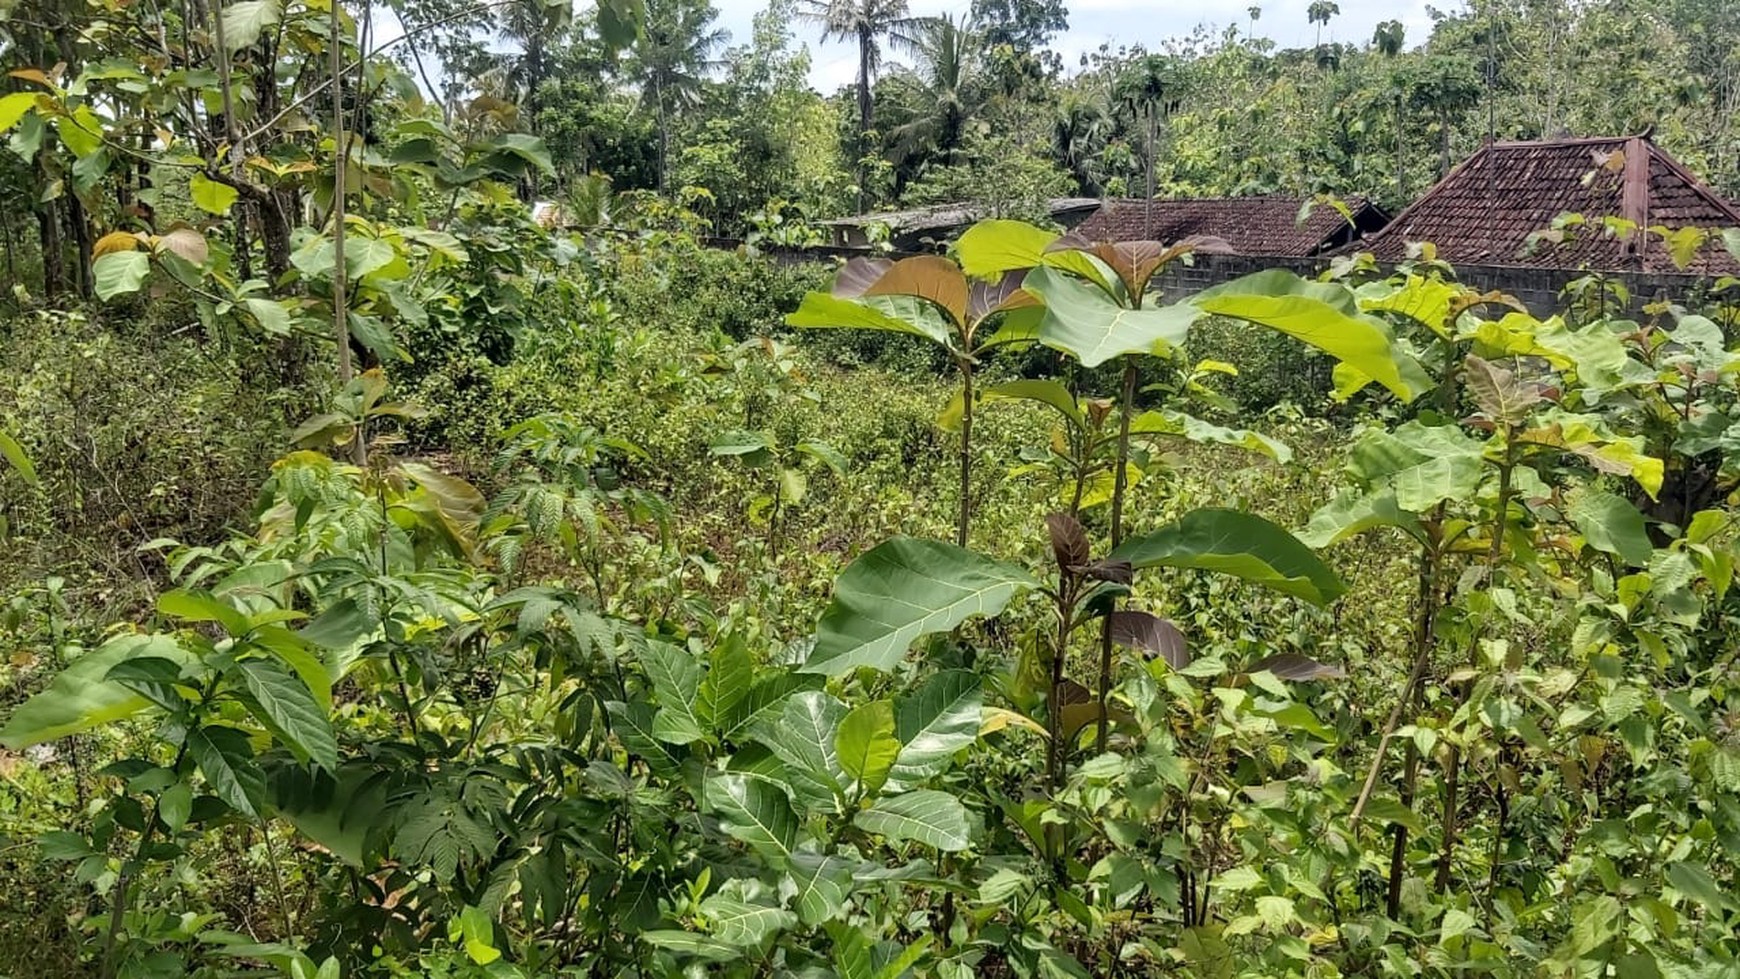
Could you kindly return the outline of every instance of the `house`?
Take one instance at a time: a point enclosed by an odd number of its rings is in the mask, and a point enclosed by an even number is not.
[[[876,243],[877,236],[885,230],[887,244],[897,252],[936,251],[981,218],[991,217],[982,206],[968,203],[953,203],[896,211],[871,213],[818,222],[830,232],[831,246],[835,248],[866,248]],[[1092,198],[1058,198],[1047,202],[1051,221],[1067,229],[1074,227],[1100,207],[1100,200]]]
[[[1740,228],[1740,210],[1709,188],[1645,135],[1489,143],[1453,170],[1379,232],[1345,251],[1369,251],[1382,263],[1408,259],[1411,244],[1432,243],[1439,258],[1455,265],[1557,271],[1560,281],[1587,271],[1668,276],[1740,275],[1740,264],[1713,235],[1701,243],[1687,266],[1677,264],[1660,230]],[[1582,216],[1581,223],[1560,220],[1572,214]]]
[[[1390,218],[1381,208],[1361,196],[1340,200],[1347,210],[1345,214],[1330,201],[1273,194],[1226,198],[1110,199],[1074,230],[1093,241],[1126,241],[1153,240],[1171,242],[1194,236],[1214,237],[1226,242],[1234,254],[1248,256],[1303,258],[1321,255],[1360,240],[1384,227]]]

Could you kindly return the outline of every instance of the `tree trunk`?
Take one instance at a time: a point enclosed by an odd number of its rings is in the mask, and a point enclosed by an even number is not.
[[[76,196],[69,196],[65,198],[67,205],[64,214],[76,250],[77,262],[74,270],[77,290],[81,297],[89,299],[92,294],[92,268],[94,243],[89,221],[85,209]]]
[[[857,152],[859,177],[858,208],[861,213],[867,206],[867,183],[869,174],[864,161],[868,154],[872,115],[871,66],[874,54],[874,38],[866,29],[861,29],[858,34],[859,48],[859,70],[857,96],[859,115],[859,127]]]
[[[53,300],[64,296],[67,291],[65,264],[58,201],[47,201],[35,211],[38,221],[43,280],[42,285],[45,298]]]

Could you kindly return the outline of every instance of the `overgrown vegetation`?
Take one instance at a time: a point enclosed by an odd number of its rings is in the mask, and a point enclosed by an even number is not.
[[[339,5],[248,0],[219,7],[18,4],[5,41],[17,67],[0,111],[39,237],[18,247],[0,345],[0,780],[0,975],[19,977],[676,976],[1740,976],[1740,730],[1732,494],[1740,484],[1740,282],[1710,282],[1696,304],[1641,307],[1597,277],[1574,283],[1556,314],[1469,289],[1430,254],[1394,269],[1341,261],[1318,281],[1267,270],[1187,297],[1161,294],[1157,276],[1213,242],[1092,242],[1008,219],[978,223],[944,255],[788,266],[754,253],[810,234],[771,190],[730,181],[768,176],[721,118],[756,116],[813,203],[972,184],[974,125],[998,134],[1001,195],[1049,163],[970,104],[948,52],[976,51],[969,30],[926,48],[935,115],[866,133],[911,78],[866,74],[849,107],[808,94],[772,11],[729,85],[704,79],[716,43],[695,10],[613,3],[574,25],[563,10],[515,3],[498,12],[517,54],[498,62],[467,46],[489,21],[406,6],[408,68],[374,56],[372,17]],[[1065,81],[1042,47],[1060,8],[979,3],[1008,118],[1032,119],[1030,97],[1119,78],[1125,130],[1175,189],[1210,132],[1182,81],[1236,57],[1330,91],[1377,57],[1322,44],[1310,65],[1270,56],[1237,38],[1179,62],[1111,59]],[[829,30],[870,40],[937,26],[877,6],[821,10]],[[501,90],[426,105],[418,49]],[[586,231],[540,225],[524,202],[556,183]],[[618,195],[567,167],[582,142],[586,161],[646,188]],[[1614,5],[1563,14],[1573,37],[1601,17],[1660,17]],[[705,239],[741,219],[756,241],[728,252]],[[1454,128],[1442,111],[1431,126],[1397,124],[1415,145]],[[1561,23],[1537,4],[1484,22]],[[1424,173],[1432,153],[1398,141],[1393,159]],[[1675,108],[1691,133],[1712,109],[1691,98]],[[1114,153],[1066,164],[1082,187]],[[1740,235],[1697,231],[1695,247],[1740,247]],[[1317,183],[1337,166],[1289,155]],[[1237,158],[1261,167],[1280,136]],[[923,151],[891,156],[883,132]],[[1447,17],[1445,46],[1474,21]],[[616,80],[641,79],[632,110]]]

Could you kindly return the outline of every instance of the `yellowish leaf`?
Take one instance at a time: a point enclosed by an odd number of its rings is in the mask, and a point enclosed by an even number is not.
[[[137,251],[141,245],[140,237],[135,233],[117,230],[104,235],[92,246],[92,253],[93,259],[114,252]]]

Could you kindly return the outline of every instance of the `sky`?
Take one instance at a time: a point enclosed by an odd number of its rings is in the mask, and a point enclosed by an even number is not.
[[[1166,38],[1188,35],[1199,23],[1219,29],[1231,24],[1247,25],[1250,0],[1067,0],[1070,29],[1053,40],[1052,47],[1062,55],[1066,68],[1074,70],[1081,55],[1109,42],[1113,45],[1139,43],[1156,50]],[[1366,43],[1378,22],[1398,18],[1404,25],[1409,47],[1425,41],[1431,26],[1427,0],[1339,0],[1341,12],[1324,31],[1324,40]],[[811,25],[797,25],[797,40],[808,44],[812,55],[810,82],[819,90],[827,94],[856,79],[855,49],[839,42],[821,43],[819,30]],[[1284,47],[1305,47],[1315,42],[1316,28],[1306,17],[1310,0],[1254,0],[1262,9],[1255,31]],[[766,0],[713,0],[720,14],[719,25],[731,32],[731,44],[748,43],[753,15],[765,6]],[[909,0],[913,15],[966,14],[970,0]],[[1461,7],[1455,0],[1437,0],[1440,9]]]

